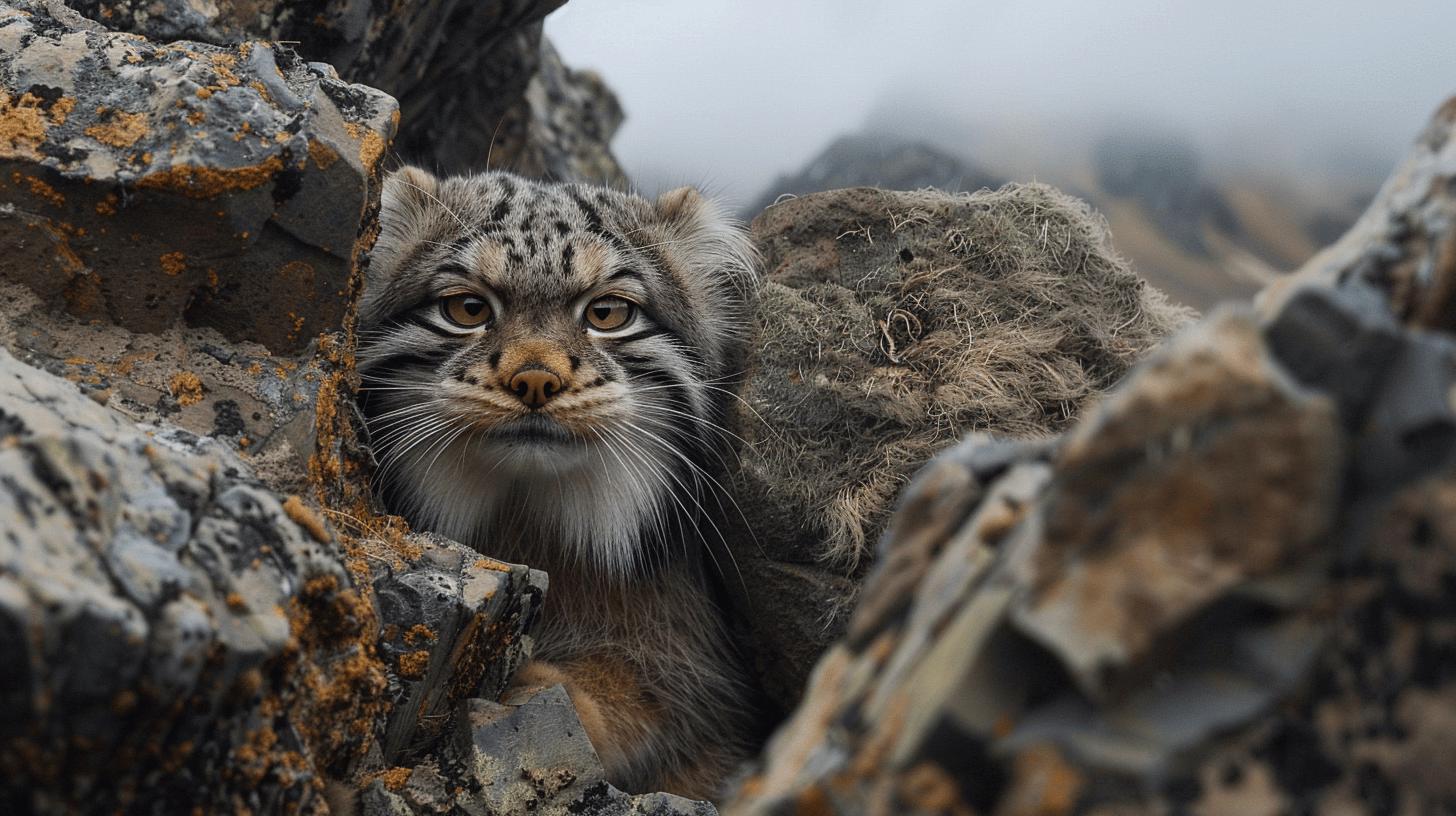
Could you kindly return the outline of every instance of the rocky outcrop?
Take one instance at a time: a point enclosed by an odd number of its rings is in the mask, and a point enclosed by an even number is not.
[[[1111,249],[1104,225],[1084,205],[1046,186],[1013,186],[966,195],[857,189],[805,196],[773,206],[752,225],[767,262],[757,328],[759,339],[736,419],[745,447],[734,493],[747,529],[731,537],[742,582],[734,582],[770,694],[785,708],[793,707],[815,660],[839,636],[896,495],[916,468],[972,430],[1041,437],[1069,426],[1085,403],[1111,386],[1149,349],[1189,317],[1143,283]]]
[[[567,70],[542,35],[542,19],[565,0],[493,0],[475,3],[450,0],[388,5],[358,0],[268,0],[261,2],[194,3],[187,0],[84,0],[70,4],[88,16],[118,30],[140,34],[157,41],[192,40],[225,46],[251,40],[292,43],[306,59],[331,64],[345,79],[377,88],[400,100],[402,119],[394,150],[402,157],[448,174],[483,169],[487,163],[529,174],[607,183],[625,180],[607,145],[622,116],[615,97],[594,74]]]
[[[1068,813],[1440,812],[1454,802],[1443,763],[1456,737],[1447,713],[1456,701],[1453,577],[1456,573],[1456,339],[1443,330],[1452,275],[1448,257],[1453,106],[1448,104],[1356,231],[1254,309],[1228,306],[1174,339],[1057,439],[1019,443],[975,435],[925,469],[905,495],[844,639],[818,664],[802,706],[771,742],[761,772],[747,781],[729,812]]]

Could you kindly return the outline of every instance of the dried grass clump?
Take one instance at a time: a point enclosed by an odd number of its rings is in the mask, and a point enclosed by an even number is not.
[[[1045,185],[1009,185],[999,190],[956,195],[934,191],[896,192],[860,188],[807,196],[773,206],[754,222],[769,274],[759,314],[759,342],[739,419],[752,448],[743,454],[742,491],[761,521],[759,557],[824,566],[852,575],[884,524],[895,495],[915,469],[966,433],[977,430],[1024,437],[1045,436],[1066,427],[1088,400],[1114,384],[1140,356],[1192,316],[1146,285],[1111,248],[1105,223],[1084,204]]]

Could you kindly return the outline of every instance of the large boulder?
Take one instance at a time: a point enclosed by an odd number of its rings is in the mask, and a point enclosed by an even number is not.
[[[756,325],[758,340],[735,421],[746,442],[734,491],[744,529],[730,538],[741,581],[729,578],[751,627],[766,688],[780,706],[793,707],[815,660],[841,633],[898,491],[920,465],[970,431],[993,431],[1026,438],[1044,437],[1070,425],[1087,402],[1114,384],[1145,352],[1189,318],[1143,282],[1111,248],[1104,224],[1083,204],[1043,185],[1010,185],[999,190],[956,195],[932,191],[896,192],[859,188],[805,196],[774,205],[752,224],[768,271]]]
[[[1456,106],[1449,104],[1353,235],[1253,308],[1225,307],[1154,354],[1058,438],[1028,443],[975,435],[928,466],[904,496],[845,638],[818,664],[801,708],[770,742],[761,772],[748,780],[727,812],[1062,813],[1442,812],[1454,795],[1443,764],[1456,740],[1456,611],[1456,337],[1442,331],[1454,273],[1445,250],[1452,240],[1450,137]]]

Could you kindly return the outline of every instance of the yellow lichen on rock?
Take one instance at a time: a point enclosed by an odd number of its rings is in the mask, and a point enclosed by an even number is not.
[[[200,402],[203,398],[204,391],[202,383],[196,374],[188,371],[182,371],[175,374],[169,382],[169,391],[181,406],[188,406]]]
[[[87,135],[105,144],[120,148],[130,147],[149,133],[145,115],[101,107],[97,109],[98,116],[110,115],[107,122],[87,127],[84,131]]]

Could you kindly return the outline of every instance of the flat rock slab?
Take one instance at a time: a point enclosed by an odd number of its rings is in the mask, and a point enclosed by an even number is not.
[[[33,288],[48,304],[85,319],[110,321],[135,331],[158,332],[181,322],[216,328],[229,338],[256,341],[276,351],[297,351],[322,331],[339,327],[347,311],[361,220],[376,197],[377,168],[397,124],[395,100],[371,88],[342,82],[327,65],[304,62],[283,46],[249,42],[227,47],[192,42],[154,43],[134,34],[111,32],[55,2],[12,0],[0,6],[0,242],[14,248],[0,272]]]

